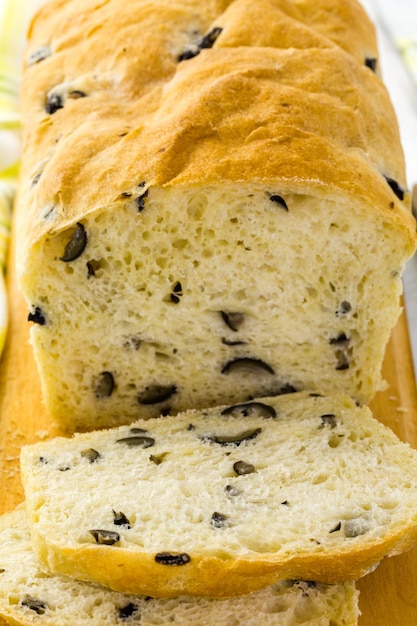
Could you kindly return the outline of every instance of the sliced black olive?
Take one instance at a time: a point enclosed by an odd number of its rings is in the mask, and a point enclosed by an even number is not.
[[[227,516],[223,514],[218,512],[214,512],[211,518],[210,523],[213,527],[218,528],[223,528],[227,525],[227,521],[228,517]]]
[[[237,358],[230,361],[222,368],[221,373],[226,374],[245,371],[249,374],[256,374],[263,373],[274,374],[274,371],[272,367],[260,359],[246,357]]]
[[[137,436],[132,436],[116,440],[116,443],[122,443],[130,447],[139,447],[145,449],[151,447],[156,443],[154,438],[142,435],[135,435]]]
[[[87,244],[87,235],[86,231],[84,227],[81,223],[77,223],[74,231],[69,241],[65,247],[63,256],[59,258],[61,261],[68,262],[72,261],[78,258],[84,251]]]
[[[84,92],[80,90],[72,90],[72,91],[68,93],[68,98],[73,99],[78,99],[82,98],[87,97],[87,94]]]
[[[28,67],[38,63],[49,57],[52,53],[49,46],[41,46],[31,53],[29,55],[27,59],[27,65]]]
[[[342,301],[339,306],[335,312],[336,316],[339,317],[343,316],[350,312],[352,308],[352,305],[347,301]]]
[[[259,402],[249,402],[245,403],[236,405],[225,408],[221,413],[223,415],[228,415],[239,416],[243,417],[254,416],[266,418],[274,418],[277,416],[276,411],[272,406]]]
[[[138,403],[146,405],[156,404],[164,401],[168,399],[177,392],[176,385],[150,385],[145,388],[145,390],[138,395]]]
[[[331,427],[329,428],[334,429],[337,425],[337,419],[335,415],[333,414],[324,414],[322,415],[321,416],[321,423],[320,427],[323,428],[326,426]]]
[[[130,530],[131,526],[129,520],[123,512],[117,512],[113,510],[113,523],[116,525],[125,527]]]
[[[373,57],[368,57],[366,58],[365,59],[365,66],[369,68],[374,72],[376,72],[377,64],[377,58]]]
[[[339,532],[337,531],[341,530],[342,525],[340,520],[329,532],[329,534],[336,532]]]
[[[215,27],[208,33],[199,40],[192,46],[183,51],[184,52],[179,55],[178,60],[179,62],[190,59],[196,56],[200,53],[202,49],[208,49],[212,47],[217,39],[221,33],[223,29],[220,27]]]
[[[180,282],[178,281],[173,285],[172,289],[172,293],[170,295],[170,299],[173,303],[178,304],[183,294],[182,286]]]
[[[147,190],[135,198],[135,202],[136,202],[138,208],[138,212],[142,212],[144,210],[145,206],[145,201],[148,196],[149,192],[149,190]]]
[[[48,114],[52,115],[53,114],[58,110],[63,108],[64,107],[64,103],[61,95],[54,93],[56,94],[50,94],[47,99],[45,106],[45,110]]]
[[[118,609],[118,615],[119,619],[124,620],[126,620],[133,615],[139,611],[139,607],[135,604],[134,603],[130,603],[125,606]]]
[[[221,338],[223,339],[221,340],[223,344],[229,346],[246,345],[247,342],[243,341],[237,341],[229,340],[225,338]]]
[[[129,432],[132,434],[138,435],[139,434],[145,434],[149,431],[148,430],[141,428],[137,427],[133,427],[129,429]]]
[[[170,566],[180,566],[185,565],[190,562],[191,558],[187,553],[174,554],[167,552],[160,552],[155,555],[155,561],[160,564]]]
[[[386,181],[391,188],[392,190],[398,198],[402,201],[404,200],[404,191],[400,186],[397,181],[389,177],[384,175],[384,177]]]
[[[236,312],[227,312],[221,311],[221,315],[223,319],[226,324],[232,331],[237,332],[244,321],[244,317],[242,313]]]
[[[269,197],[271,201],[279,205],[279,206],[287,211],[288,211],[288,207],[286,201],[279,195],[270,195]]]
[[[120,541],[120,536],[118,532],[100,529],[94,529],[89,531],[94,538],[97,544],[104,545],[113,545],[119,541]]]
[[[239,475],[245,475],[250,474],[255,472],[255,467],[251,464],[241,460],[239,461],[238,461],[233,464],[233,468],[236,474]]]
[[[37,306],[36,306],[29,312],[28,317],[28,321],[36,323],[40,325],[45,325],[46,323],[46,319],[44,314],[43,313],[41,308]]]
[[[80,453],[81,457],[88,459],[90,463],[96,462],[99,458],[100,460],[101,456],[99,452],[92,448],[87,449],[83,450]]]
[[[206,435],[202,437],[203,441],[207,441],[218,444],[223,445],[233,445],[238,446],[245,441],[251,440],[255,438],[262,432],[262,428],[255,428],[233,435]]]
[[[102,398],[109,397],[112,395],[115,385],[114,377],[112,373],[108,371],[104,371],[99,374],[94,384],[94,393],[97,398]]]
[[[40,615],[44,615],[48,607],[49,608],[46,602],[40,600],[28,595],[21,602],[22,606],[26,606],[37,614]]]

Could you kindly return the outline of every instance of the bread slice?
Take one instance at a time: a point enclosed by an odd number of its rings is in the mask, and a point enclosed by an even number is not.
[[[397,125],[387,93],[376,71],[379,67],[373,27],[357,0],[235,0],[129,1],[55,0],[42,9],[32,24],[22,85],[23,157],[16,226],[18,275],[32,324],[31,335],[48,413],[70,431],[116,425],[136,419],[302,389],[340,390],[366,402],[381,385],[381,365],[386,343],[400,311],[401,274],[417,243]]]
[[[0,616],[14,626],[120,626],[124,624],[151,626],[174,624],[178,626],[233,626],[240,623],[249,626],[293,626],[307,623],[311,626],[328,626],[333,623],[339,626],[356,626],[358,618],[358,593],[353,582],[329,586],[309,581],[290,580],[280,581],[269,587],[249,595],[233,599],[217,600],[202,598],[179,597],[174,599],[155,599],[143,596],[124,595],[104,588],[94,583],[83,583],[64,576],[54,575],[42,566],[33,551],[24,508],[19,507],[15,511],[0,518]]]
[[[284,578],[336,583],[363,576],[386,555],[396,554],[411,547],[417,540],[417,453],[371,416],[370,411],[344,396],[324,397],[303,392],[242,404],[138,421],[132,426],[40,442],[22,449],[21,468],[34,547],[42,561],[50,570],[83,579],[96,581],[119,591],[166,597],[180,594],[223,597],[248,593]]]

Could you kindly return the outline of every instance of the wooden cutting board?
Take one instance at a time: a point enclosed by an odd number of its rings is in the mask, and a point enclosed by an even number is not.
[[[37,372],[28,339],[27,309],[16,287],[13,264],[9,263],[10,273],[8,277],[8,289],[10,300],[10,326],[5,350],[0,365],[0,513],[11,510],[23,500],[23,491],[19,475],[19,453],[21,445],[60,434],[59,429],[50,422],[43,408]],[[361,616],[359,626],[417,626],[417,547],[404,555],[387,559],[371,574],[359,581]],[[417,394],[409,343],[405,315],[403,315],[393,333],[387,351],[384,368],[384,376],[389,385],[387,390],[379,394],[372,405],[375,416],[393,429],[402,440],[407,441],[417,449]],[[6,625],[1,619],[0,626]]]

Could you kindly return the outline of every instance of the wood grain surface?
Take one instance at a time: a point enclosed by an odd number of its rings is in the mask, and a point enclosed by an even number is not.
[[[23,500],[23,491],[19,475],[19,453],[21,445],[60,434],[59,429],[50,422],[43,408],[37,372],[28,339],[27,309],[16,287],[13,266],[9,263],[8,289],[10,298],[10,326],[5,350],[0,365],[0,513],[11,510]],[[359,626],[417,626],[417,547],[403,555],[384,560],[376,570],[358,582],[360,593],[360,608],[362,612],[359,622]],[[417,449],[417,394],[409,343],[405,315],[402,315],[388,345],[384,367],[384,376],[388,384],[387,389],[376,397],[372,405],[375,417],[392,428],[402,440],[407,441]],[[0,619],[0,626],[4,626],[4,622]]]

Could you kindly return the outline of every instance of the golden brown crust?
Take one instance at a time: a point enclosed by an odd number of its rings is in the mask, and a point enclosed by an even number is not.
[[[287,2],[283,0],[188,2],[135,3],[113,0],[109,2],[50,2],[30,26],[28,55],[46,44],[53,54],[25,69],[22,92],[22,114],[24,122],[24,149],[21,192],[18,258],[23,262],[32,245],[50,231],[60,230],[89,212],[118,204],[126,191],[144,180],[147,185],[194,185],[246,181],[278,184],[282,190],[335,197],[341,194],[362,200],[370,211],[382,212],[404,233],[410,252],[415,244],[414,224],[409,211],[409,193],[402,203],[383,178],[387,175],[405,189],[403,157],[394,113],[381,81],[363,61],[377,56],[373,26],[355,1]],[[192,47],[192,41],[217,27],[223,29],[211,49],[202,51],[193,58],[178,62],[179,55]],[[64,107],[51,113],[44,111],[51,90],[61,95]]]

